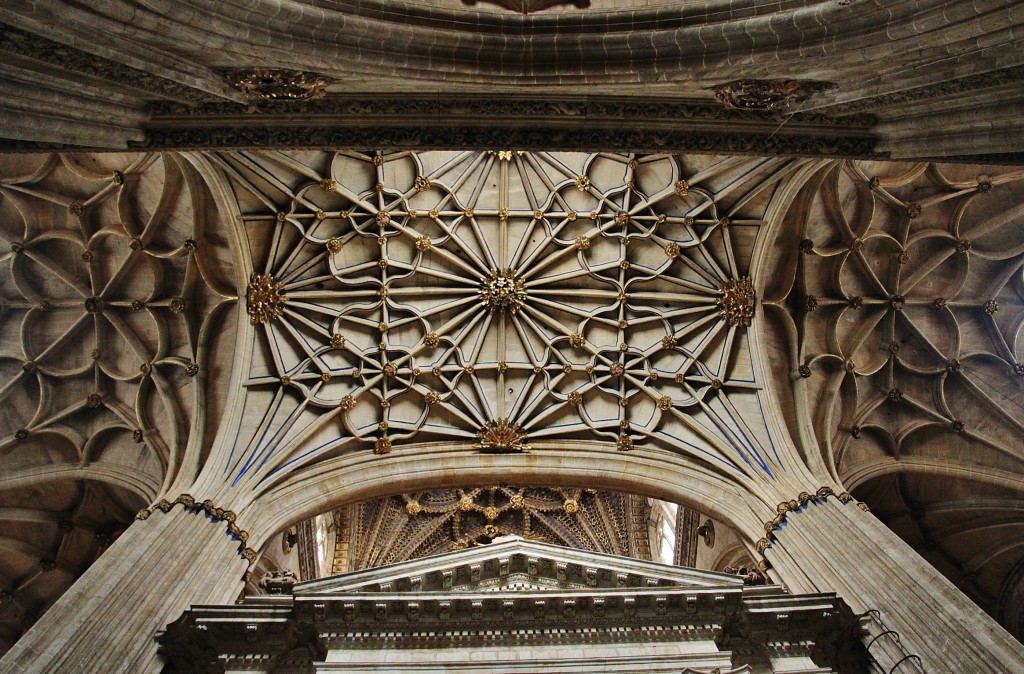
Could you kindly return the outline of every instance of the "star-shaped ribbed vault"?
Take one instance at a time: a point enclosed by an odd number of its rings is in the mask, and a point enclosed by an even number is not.
[[[437,438],[474,445],[482,451],[525,451],[537,440],[583,439],[604,441],[625,451],[645,442],[689,454],[731,475],[770,476],[777,461],[764,428],[751,429],[736,407],[757,402],[748,393],[757,389],[747,333],[756,297],[749,277],[750,254],[763,223],[764,209],[784,160],[682,159],[666,155],[564,154],[490,151],[373,154],[219,155],[239,197],[253,266],[248,293],[249,316],[258,329],[259,354],[246,386],[273,391],[274,407],[233,462],[233,480],[251,479],[342,452],[372,447],[379,455]]]
[[[1020,170],[750,157],[533,152],[497,149],[467,152],[252,151],[193,154],[25,155],[0,164],[0,235],[3,239],[0,319],[0,517],[8,524],[0,541],[0,617],[12,642],[130,522],[128,512],[148,504],[152,521],[198,505],[237,538],[250,567],[280,530],[329,509],[390,507],[413,525],[389,528],[390,554],[396,559],[515,532],[516,496],[544,491],[545,537],[623,550],[620,528],[591,497],[629,487],[648,496],[686,495],[694,533],[708,511],[736,541],[735,559],[786,563],[781,535],[799,511],[848,489],[995,617],[1019,633],[1024,614],[1024,548],[1020,546],[1024,348]],[[421,514],[433,497],[446,514],[433,520]],[[502,466],[532,470],[531,485]]]

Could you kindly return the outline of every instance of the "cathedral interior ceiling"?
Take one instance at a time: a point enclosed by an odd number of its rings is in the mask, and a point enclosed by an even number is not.
[[[44,0],[0,10],[5,148],[69,147],[166,149],[266,147],[374,148],[473,148],[512,145],[525,149],[624,149],[837,156],[952,157],[1018,161],[1024,149],[1019,116],[1024,55],[1015,34],[1024,19],[1012,0],[965,3],[958,0],[871,3],[804,0],[797,2],[550,2],[423,0],[359,2],[147,2],[112,0],[97,6]]]
[[[844,485],[989,611],[1017,621],[1022,604],[1020,527],[1024,291],[1019,170],[959,165],[920,165],[698,155],[497,151],[473,152],[261,152],[7,155],[0,171],[2,398],[6,413],[0,419],[0,518],[51,522],[46,526],[12,525],[0,568],[6,620],[31,621],[97,553],[99,537],[64,552],[67,526],[112,536],[129,524],[132,507],[200,487],[222,500],[260,497],[349,456],[386,467],[420,451],[529,456],[588,446],[614,457],[639,454],[684,465],[694,476],[733,486],[773,513],[776,493],[806,490],[810,479]],[[74,515],[96,500],[112,503],[93,517]],[[476,477],[467,473],[439,486],[471,486]],[[381,497],[410,492],[397,480]]]
[[[773,241],[780,264],[768,283],[763,304],[775,349],[789,356],[773,362],[776,378],[793,377],[796,409],[789,420],[807,419],[814,431],[803,437],[809,461],[822,465],[930,561],[994,616],[1019,623],[1024,531],[1020,514],[1024,457],[1021,453],[1024,421],[1024,243],[1019,192],[1024,172],[952,165],[853,162],[825,165],[809,179],[787,215],[790,225]]]
[[[417,443],[454,441],[487,452],[524,452],[534,443],[603,442],[626,452],[638,445],[664,448],[725,481],[775,479],[785,463],[765,421],[749,335],[755,298],[749,264],[771,195],[796,164],[789,160],[496,151],[432,153],[248,153],[217,156],[237,195],[252,269],[246,301],[259,355],[248,370],[245,420],[228,463],[232,483],[264,486],[340,454],[367,449],[381,455]]]

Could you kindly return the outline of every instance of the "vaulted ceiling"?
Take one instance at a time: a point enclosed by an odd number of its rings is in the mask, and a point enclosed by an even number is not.
[[[99,4],[41,0],[0,7],[0,111],[5,148],[76,147],[173,149],[261,147],[374,148],[476,148],[661,150],[909,158],[974,158],[989,161],[1019,161],[1024,144],[1020,114],[1024,51],[1017,36],[1024,18],[1015,0],[934,0],[869,2],[838,0],[660,2],[469,0],[306,1],[112,0]]]
[[[2,388],[0,466],[2,625],[8,643],[56,598],[146,503],[184,490],[202,474],[256,492],[338,456],[356,454],[377,462],[441,442],[489,452],[525,452],[531,443],[603,442],[620,450],[684,456],[696,469],[755,489],[800,464],[845,486],[985,609],[1021,634],[1021,537],[1024,314],[1022,170],[993,167],[705,156],[557,153],[495,150],[479,152],[285,152],[7,155],[0,169]],[[509,494],[477,490],[464,512],[455,504],[428,537],[479,510],[480,536],[512,505]],[[789,457],[767,428],[784,423],[802,455]],[[427,495],[406,493],[398,510],[415,519],[409,504],[445,511]],[[594,495],[578,491],[550,491],[556,512]],[[395,547],[408,528],[389,528],[395,559],[419,553]],[[780,406],[777,414],[764,407],[766,385]],[[239,360],[238,345],[249,340],[253,353]],[[755,376],[763,362],[771,381]]]

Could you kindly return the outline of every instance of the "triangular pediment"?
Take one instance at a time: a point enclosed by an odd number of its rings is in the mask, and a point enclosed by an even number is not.
[[[517,591],[560,591],[609,589],[742,587],[743,581],[737,576],[615,556],[520,539],[482,546],[297,584],[293,591],[296,596],[364,593]]]

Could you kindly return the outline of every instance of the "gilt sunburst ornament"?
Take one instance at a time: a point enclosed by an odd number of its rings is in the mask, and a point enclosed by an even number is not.
[[[506,269],[504,270],[492,270],[491,277],[483,281],[478,291],[480,295],[483,306],[492,312],[505,312],[511,314],[518,312],[523,305],[527,295],[526,287],[522,278],[518,276],[515,269]]]
[[[526,443],[526,434],[519,424],[511,422],[505,418],[500,418],[495,421],[487,421],[477,433],[478,442],[474,444],[474,448],[494,452],[522,452],[529,451],[530,446]]]
[[[282,293],[284,282],[276,279],[273,275],[253,273],[250,277],[247,293],[247,311],[250,317],[250,322],[254,325],[267,323],[271,320],[280,316],[283,311],[283,304],[288,298]]]
[[[755,293],[751,280],[748,276],[737,279],[731,279],[725,282],[721,289],[722,296],[719,302],[722,308],[722,312],[728,325],[750,327],[754,313]]]

